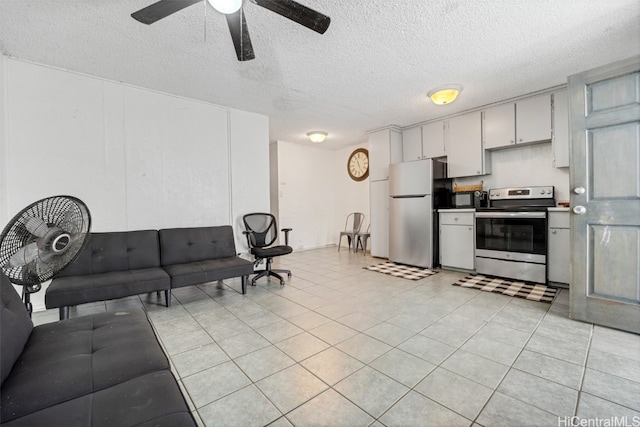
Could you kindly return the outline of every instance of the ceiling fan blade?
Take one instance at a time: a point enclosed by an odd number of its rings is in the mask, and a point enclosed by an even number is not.
[[[248,30],[243,10],[241,7],[236,13],[225,15],[236,52],[239,61],[246,61],[254,59],[255,57]]]
[[[254,3],[289,19],[295,22],[319,33],[323,35],[330,25],[330,17],[326,16],[295,1],[291,0],[250,0]]]
[[[148,25],[153,23],[194,4],[204,0],[161,0],[131,14],[133,18],[140,22]]]

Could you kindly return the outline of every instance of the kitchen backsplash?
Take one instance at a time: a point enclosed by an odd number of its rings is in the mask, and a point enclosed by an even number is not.
[[[555,186],[555,197],[557,202],[569,201],[569,168],[554,168],[553,163],[551,143],[538,144],[495,151],[491,153],[492,174],[488,175],[465,178],[457,178],[453,181],[459,185],[476,184],[483,180],[485,189],[519,186],[546,186],[551,185]]]

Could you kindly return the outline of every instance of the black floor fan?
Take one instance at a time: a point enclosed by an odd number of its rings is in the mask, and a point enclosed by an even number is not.
[[[22,297],[30,316],[32,312],[30,294],[40,291],[42,283],[48,280],[74,260],[85,244],[90,230],[91,218],[88,208],[81,200],[71,196],[54,196],[37,201],[28,206],[12,218],[0,235],[0,266],[4,274],[15,284],[23,286]]]

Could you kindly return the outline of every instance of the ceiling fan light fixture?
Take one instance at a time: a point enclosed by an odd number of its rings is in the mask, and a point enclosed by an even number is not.
[[[435,105],[445,105],[455,101],[458,95],[463,89],[462,85],[454,84],[448,84],[450,85],[445,85],[432,89],[427,95],[432,101]]]
[[[307,135],[310,141],[316,143],[323,143],[326,138],[328,134],[327,132],[323,131],[311,131],[307,133]]]
[[[241,8],[242,4],[242,0],[208,0],[209,4],[215,9],[219,12],[225,14],[232,14],[236,12]]]

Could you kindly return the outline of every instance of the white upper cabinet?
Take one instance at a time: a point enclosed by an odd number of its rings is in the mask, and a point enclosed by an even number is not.
[[[507,103],[485,109],[483,113],[484,139],[484,149],[490,149],[502,148],[518,144],[524,144],[551,140],[552,132],[551,122],[552,118],[550,93],[520,100],[514,103]]]
[[[509,103],[487,108],[484,112],[483,120],[484,128],[484,149],[490,149],[507,146],[515,143],[515,135],[516,131],[515,126],[515,103]]]
[[[453,117],[448,120],[447,147],[448,176],[451,178],[482,175],[490,173],[488,158],[489,153],[483,150],[482,139],[481,112],[477,111]]]
[[[553,136],[552,140],[553,156],[553,163],[555,168],[565,167],[569,167],[569,124],[567,91],[564,90],[553,94]]]
[[[551,140],[552,127],[551,124],[551,94],[546,94],[524,99],[516,102],[516,143],[526,143]]]
[[[423,149],[422,128],[418,126],[412,128],[406,129],[402,131],[403,162],[419,160],[423,159]]]
[[[405,162],[446,156],[445,143],[445,129],[446,121],[441,121],[429,123],[424,125],[403,130],[402,134],[403,138],[403,161]]]
[[[398,129],[392,128],[385,128],[369,134],[369,181],[386,180],[389,176],[389,163],[402,162],[402,134]]]
[[[445,131],[446,121],[438,121],[422,125],[422,136],[423,158],[431,158],[446,156],[445,135]]]

